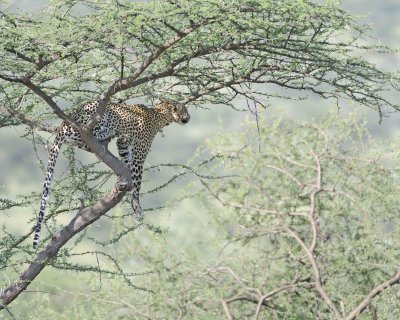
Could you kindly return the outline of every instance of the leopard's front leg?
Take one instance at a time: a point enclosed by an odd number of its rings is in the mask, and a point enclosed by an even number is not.
[[[107,125],[102,124],[98,124],[93,131],[94,135],[101,143],[107,147],[109,145],[108,144],[115,135],[115,130],[106,126]]]
[[[142,210],[140,204],[139,198],[141,186],[143,170],[143,165],[146,158],[147,154],[146,150],[139,145],[134,142],[121,138],[117,140],[118,151],[122,161],[128,165],[131,173],[131,177],[133,181],[133,189],[132,193],[131,204],[135,217],[142,218]]]

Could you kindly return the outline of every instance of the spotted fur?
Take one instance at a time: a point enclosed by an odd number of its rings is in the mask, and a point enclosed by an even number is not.
[[[135,214],[141,214],[141,210],[139,202],[139,196],[144,162],[151,147],[152,142],[156,134],[164,127],[173,122],[184,124],[190,121],[190,117],[185,106],[169,102],[163,102],[152,108],[148,108],[142,105],[108,104],[102,119],[93,131],[94,136],[101,142],[105,141],[108,142],[112,139],[117,137],[117,145],[119,156],[124,163],[129,166],[134,185],[132,195],[132,205]],[[53,145],[50,151],[39,213],[34,236],[33,247],[37,248],[44,219],[45,209],[47,204],[50,191],[50,186],[53,176],[57,157],[62,145],[66,144],[90,151],[81,138],[80,132],[64,121],[58,129]],[[70,115],[76,121],[83,124],[87,123],[97,110],[98,102],[94,102],[84,106]]]

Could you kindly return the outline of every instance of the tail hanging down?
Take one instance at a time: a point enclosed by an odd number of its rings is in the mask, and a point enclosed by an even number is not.
[[[56,136],[55,140],[49,154],[48,164],[45,179],[43,188],[43,192],[40,205],[40,209],[37,222],[35,229],[33,244],[33,248],[36,249],[39,243],[42,226],[44,220],[45,210],[47,204],[50,191],[50,187],[54,172],[57,157],[61,147],[64,141],[60,136]]]

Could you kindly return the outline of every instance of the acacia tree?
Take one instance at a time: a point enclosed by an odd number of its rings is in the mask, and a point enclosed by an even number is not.
[[[257,112],[257,106],[265,106],[271,97],[292,98],[294,92],[309,92],[327,99],[349,99],[376,110],[381,118],[386,110],[399,110],[398,105],[386,99],[386,90],[398,90],[399,77],[395,74],[384,72],[360,56],[363,52],[376,51],[391,52],[386,47],[366,45],[365,26],[359,26],[350,15],[333,2],[321,6],[310,1],[220,1],[163,1],[144,2],[113,1],[105,3],[94,1],[52,1],[45,14],[39,16],[1,11],[0,46],[1,51],[0,70],[1,127],[22,125],[33,130],[55,131],[53,119],[62,119],[79,130],[84,141],[95,155],[118,177],[118,182],[110,192],[104,192],[83,183],[87,198],[78,207],[70,201],[60,211],[78,211],[73,219],[64,226],[60,226],[51,239],[42,242],[44,246],[33,260],[27,235],[17,240],[11,234],[2,239],[2,269],[17,268],[18,277],[1,293],[2,309],[14,300],[48,264],[66,263],[68,256],[60,249],[76,234],[84,235],[87,227],[123,200],[125,195],[132,187],[132,182],[124,165],[92,136],[92,130],[103,114],[107,104],[114,99],[126,100],[143,98],[149,101],[166,98],[190,105],[223,104],[236,108],[236,103],[241,97],[247,100],[247,108]],[[91,100],[99,100],[98,114],[86,125],[80,125],[68,116],[68,110]],[[86,165],[80,173],[88,182],[100,177],[102,173]],[[289,97],[276,92],[277,87],[288,89]],[[3,210],[17,204],[4,200]],[[27,200],[24,205],[38,200],[34,198]]]

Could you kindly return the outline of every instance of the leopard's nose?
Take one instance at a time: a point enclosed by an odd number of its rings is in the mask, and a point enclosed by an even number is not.
[[[184,116],[186,117],[182,117],[181,122],[185,124],[189,122],[190,118],[190,116]]]

